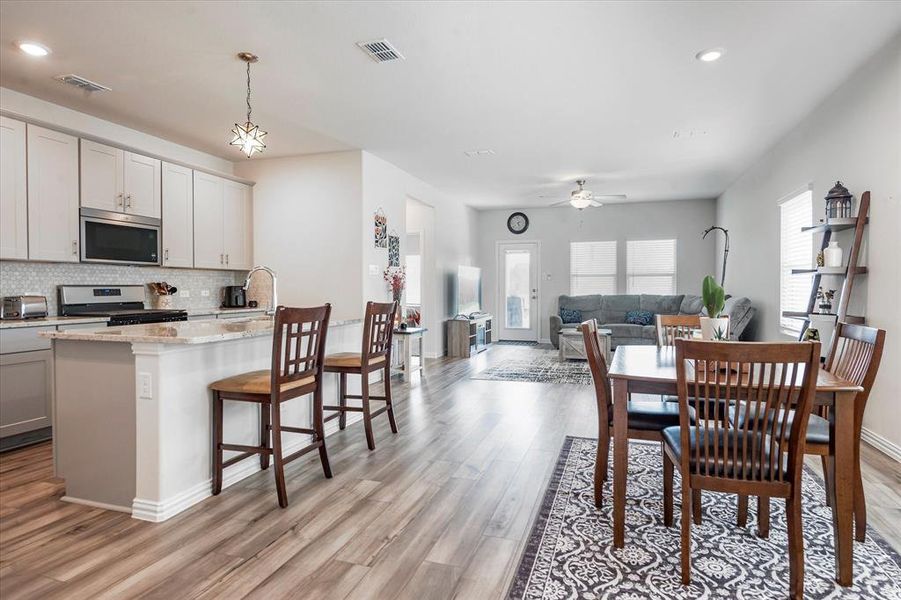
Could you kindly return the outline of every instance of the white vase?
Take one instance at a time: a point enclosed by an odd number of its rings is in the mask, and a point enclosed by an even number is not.
[[[729,317],[723,317],[713,318],[702,316],[700,320],[701,336],[703,340],[714,341],[729,341]]]
[[[827,248],[824,251],[824,263],[826,267],[841,267],[843,260],[843,251],[841,247],[839,247],[837,241],[830,241]]]

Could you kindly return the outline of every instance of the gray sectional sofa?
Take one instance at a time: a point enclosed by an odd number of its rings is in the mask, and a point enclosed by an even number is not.
[[[578,323],[564,324],[560,316],[560,308],[580,311],[582,320],[594,318],[601,328],[612,330],[612,346],[625,345],[647,345],[656,343],[656,327],[652,324],[647,326],[625,323],[626,312],[637,310],[645,310],[655,314],[703,314],[702,297],[693,295],[594,295],[578,296],[560,295],[557,310],[550,318],[550,339],[555,348],[558,347],[558,337],[561,329],[578,327]],[[738,341],[756,312],[748,298],[731,298],[727,299],[723,314],[730,316],[730,338]]]

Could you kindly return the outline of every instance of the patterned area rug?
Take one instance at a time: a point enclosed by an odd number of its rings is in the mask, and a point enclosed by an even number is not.
[[[676,474],[675,523],[671,529],[662,525],[662,470],[659,444],[630,442],[629,488],[625,548],[617,550],[612,547],[612,470],[605,486],[605,507],[596,510],[593,503],[593,471],[597,440],[567,437],[510,591],[510,599],[570,599],[574,600],[704,598],[776,599],[788,597],[788,565],[784,501],[771,500],[771,528],[768,540],[755,536],[756,516],[752,500],[747,529],[736,526],[736,497],[704,492],[702,523],[692,527],[692,585],[683,587],[680,582],[679,478]],[[854,542],[855,586],[846,589],[833,582],[834,562],[830,508],[825,507],[822,483],[813,472],[805,468],[803,483],[803,523],[805,542],[805,598],[830,599],[860,598],[901,599],[901,557],[871,528],[864,544]]]
[[[575,360],[559,361],[557,350],[531,349],[528,353],[518,357],[504,359],[494,366],[488,368],[474,375],[472,379],[503,381],[536,382],[542,383],[591,385],[592,381],[590,371],[586,361]]]

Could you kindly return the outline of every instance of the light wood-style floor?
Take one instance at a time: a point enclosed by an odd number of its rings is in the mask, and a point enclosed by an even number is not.
[[[375,429],[377,450],[367,452],[361,423],[327,438],[335,478],[324,480],[317,458],[295,462],[288,469],[290,507],[279,510],[270,471],[256,474],[161,525],[136,521],[126,515],[60,502],[65,482],[53,478],[49,443],[0,456],[0,595],[5,600],[16,598],[326,598],[376,599],[503,598],[565,435],[594,436],[596,432],[594,400],[590,386],[476,381],[469,376],[503,357],[533,351],[524,347],[496,346],[473,360],[431,361],[424,381],[415,376],[411,385],[394,380],[400,434],[392,435],[383,416]],[[901,466],[867,446],[864,457],[871,521],[897,549],[901,544]]]

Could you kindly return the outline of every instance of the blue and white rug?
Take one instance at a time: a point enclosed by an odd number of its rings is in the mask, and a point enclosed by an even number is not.
[[[771,527],[768,540],[756,536],[755,502],[750,502],[748,528],[736,526],[736,496],[704,492],[702,524],[692,526],[692,584],[681,586],[678,478],[676,474],[675,526],[666,529],[662,522],[662,474],[660,445],[630,441],[625,548],[615,550],[612,544],[612,471],[605,485],[605,505],[598,510],[593,503],[593,473],[597,441],[593,439],[567,437],[509,593],[509,599],[632,600],[690,598],[767,600],[788,597],[788,561],[784,501],[771,500]],[[835,583],[831,512],[824,502],[823,484],[807,467],[803,477],[803,527],[805,542],[805,599],[901,599],[901,556],[870,527],[865,543],[854,542],[854,587],[844,588]]]

